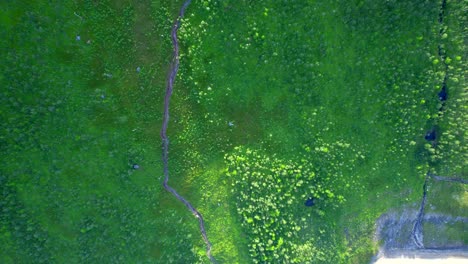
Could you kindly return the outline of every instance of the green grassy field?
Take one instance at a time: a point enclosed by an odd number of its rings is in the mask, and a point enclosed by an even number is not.
[[[169,157],[170,183],[204,215],[215,258],[221,263],[368,263],[379,245],[373,239],[376,218],[387,210],[419,203],[426,171],[465,178],[468,152],[465,140],[468,114],[465,75],[466,1],[448,1],[443,24],[438,23],[440,1],[300,1],[194,0],[188,9],[180,31],[181,63],[171,104],[171,122],[167,133],[171,141]],[[0,171],[0,263],[208,263],[196,220],[183,205],[163,189],[160,136],[165,83],[171,59],[170,29],[183,1],[76,0],[72,1],[9,1],[0,3],[0,70],[0,153],[2,160]],[[459,203],[444,210],[455,215],[468,209],[467,187],[457,186],[436,202],[441,205]],[[449,97],[441,114],[438,93],[447,70]],[[438,126],[438,144],[432,145],[423,139],[425,134],[434,125]],[[304,201],[312,195],[317,198],[315,207],[304,207]],[[448,58],[440,59],[438,46],[443,45]]]

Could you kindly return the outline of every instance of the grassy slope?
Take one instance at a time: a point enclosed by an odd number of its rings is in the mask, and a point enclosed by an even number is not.
[[[281,157],[291,162],[298,161],[303,144],[310,147],[331,146],[340,140],[352,145],[349,150],[329,155],[330,163],[310,156],[311,166],[322,167],[322,178],[328,178],[327,173],[342,175],[342,179],[332,180],[335,193],[343,195],[348,201],[339,208],[326,213],[323,226],[326,233],[319,238],[319,244],[330,246],[337,255],[335,261],[363,263],[372,253],[372,232],[375,218],[386,209],[419,202],[420,190],[427,167],[427,153],[423,136],[433,123],[438,110],[437,91],[440,87],[439,65],[434,65],[431,58],[437,56],[438,34],[438,3],[419,2],[378,4],[374,2],[312,2],[298,1],[284,5],[274,1],[236,2],[219,2],[202,1],[206,4],[197,6],[183,39],[186,43],[188,54],[181,79],[189,90],[186,101],[197,106],[198,116],[205,116],[204,132],[189,139],[206,164],[215,163],[225,151],[236,157],[249,159],[249,155],[228,151],[233,146],[245,146]],[[255,228],[245,222],[243,231],[248,234],[247,243],[252,247]],[[359,151],[363,154],[364,159],[357,164],[351,164],[352,157]],[[256,206],[255,201],[242,201],[236,207]],[[262,170],[254,167],[242,172],[245,176]],[[332,166],[339,160],[344,160],[344,167]],[[228,128],[227,121],[234,121],[234,128]],[[234,171],[238,165],[227,163]],[[269,191],[264,189],[264,196],[269,197]],[[233,200],[242,194],[235,192]],[[302,237],[312,237],[312,231]],[[213,231],[214,242],[219,238]],[[295,217],[305,216],[298,211]],[[352,188],[342,189],[348,183]]]
[[[446,70],[448,75],[447,86],[450,90],[451,95],[450,99],[444,106],[445,112],[433,122],[440,124],[440,131],[441,137],[435,150],[431,156],[431,163],[434,168],[434,172],[440,175],[455,176],[467,178],[467,168],[468,162],[467,151],[468,147],[465,141],[466,135],[466,129],[468,117],[468,110],[466,106],[467,94],[466,76],[467,66],[462,55],[466,54],[466,35],[461,33],[466,32],[467,19],[464,12],[468,9],[466,2],[449,1],[447,5],[447,9],[445,13],[445,19],[441,29],[442,31],[439,38],[441,46],[446,52],[445,62],[440,56],[433,58],[438,60],[443,63],[438,63],[435,74],[442,78],[442,73]]]
[[[2,198],[1,237],[2,250],[0,257],[2,263],[39,263],[154,262],[194,262],[193,245],[199,244],[198,236],[191,240],[177,223],[196,232],[197,227],[190,214],[178,203],[165,193],[158,182],[161,178],[159,127],[165,78],[171,50],[168,32],[181,1],[159,1],[136,3],[124,1],[79,1],[67,4],[58,1],[50,4],[30,3],[2,3],[2,49],[1,102],[2,128],[1,143],[2,159],[1,178]],[[142,168],[136,171],[131,169],[134,162]],[[78,34],[82,40],[75,40]],[[142,68],[137,74],[136,67]]]
[[[321,2],[296,1],[285,5],[275,1],[202,1],[192,2],[181,32],[183,55],[173,103],[170,129],[172,183],[204,213],[215,256],[227,263],[250,263],[251,230],[237,214],[235,201],[239,193],[231,193],[233,178],[226,177],[225,155],[247,155],[233,151],[235,146],[245,146],[292,163],[305,156],[321,181],[337,195],[343,195],[347,201],[337,207],[328,205],[318,223],[297,233],[297,244],[316,234],[318,247],[330,247],[336,260],[361,263],[372,253],[370,235],[375,218],[387,208],[418,201],[425,161],[423,135],[430,124],[426,120],[437,112],[436,88],[440,82],[430,56],[437,56],[437,4],[422,2],[377,4],[373,1]],[[129,2],[125,1],[77,1],[72,4],[1,4],[2,58],[0,111],[3,121],[0,145],[4,164],[0,170],[2,194],[0,226],[1,261],[7,263],[30,262],[139,262],[182,263],[205,262],[203,247],[194,217],[159,185],[161,172],[159,138],[163,91],[171,47],[168,32],[181,1]],[[304,217],[300,197],[296,208],[287,209],[295,220]],[[345,151],[336,146],[337,141],[349,143],[351,147]],[[314,151],[327,146],[331,154]],[[140,171],[130,169],[135,162],[141,166]],[[227,121],[234,121],[235,127],[228,128]],[[462,29],[454,27],[454,36]]]
[[[433,58],[445,62],[438,67],[439,71],[445,68],[445,64],[448,65],[447,70],[448,75],[447,86],[451,94],[445,106],[445,112],[434,121],[439,124],[441,136],[437,145],[432,151],[430,157],[431,171],[438,175],[464,179],[468,179],[467,168],[468,163],[466,137],[467,133],[465,129],[468,125],[468,110],[466,106],[467,94],[466,78],[467,66],[463,61],[463,54],[467,54],[464,43],[467,36],[459,33],[466,31],[467,18],[465,14],[468,7],[466,3],[449,1],[447,6],[446,17],[442,26],[442,31],[439,42],[446,51],[446,57],[445,61],[441,58]],[[428,193],[426,213],[431,214],[444,214],[455,217],[459,216],[467,217],[468,205],[468,186],[457,183],[430,181],[428,187]],[[468,242],[468,233],[459,231],[467,229],[467,224],[462,222],[450,222],[437,224],[427,223],[424,227],[424,239],[429,246],[438,247],[448,245],[454,247],[466,246]]]

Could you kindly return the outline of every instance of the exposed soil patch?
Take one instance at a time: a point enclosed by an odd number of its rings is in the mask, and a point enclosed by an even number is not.
[[[455,226],[468,226],[468,217],[451,216],[444,214],[437,214],[433,213],[425,215],[421,220],[421,228],[419,234],[423,248],[416,244],[413,238],[412,233],[414,225],[418,218],[419,210],[408,208],[400,212],[395,211],[384,214],[379,218],[376,224],[376,239],[382,243],[381,247],[378,254],[373,261],[383,257],[388,258],[394,258],[402,256],[413,258],[419,257],[424,258],[429,257],[433,258],[435,257],[462,256],[468,258],[468,245],[464,244],[463,239],[457,237],[449,239],[450,235],[449,229]]]
[[[382,242],[381,249],[383,255],[388,251],[399,249],[410,249],[412,250],[417,248],[413,241],[411,236],[413,227],[415,222],[418,217],[418,210],[414,209],[406,209],[401,212],[390,212],[382,215],[378,220],[376,224],[376,240]]]

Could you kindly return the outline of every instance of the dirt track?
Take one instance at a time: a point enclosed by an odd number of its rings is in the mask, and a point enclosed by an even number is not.
[[[419,249],[417,250],[396,250],[388,252],[386,256],[377,256],[372,263],[377,264],[386,264],[417,263],[421,264],[426,263],[433,263],[456,264],[468,263],[468,251],[465,249],[457,249],[435,250],[423,250]]]
[[[422,258],[426,259],[443,258],[447,258],[451,257],[456,258],[463,258],[468,260],[468,250],[461,248],[459,249],[446,249],[440,250],[422,249],[414,250],[398,250],[388,251],[385,257],[388,258],[397,258],[403,256],[407,258]]]

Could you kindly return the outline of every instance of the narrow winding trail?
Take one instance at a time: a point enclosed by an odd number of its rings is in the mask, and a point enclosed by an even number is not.
[[[212,246],[206,234],[205,223],[201,213],[188,201],[183,197],[173,188],[168,183],[169,177],[168,158],[169,140],[167,136],[167,130],[169,119],[169,108],[171,96],[173,91],[173,87],[179,66],[179,45],[177,37],[177,32],[181,25],[181,21],[184,16],[185,12],[191,1],[192,0],[187,0],[182,6],[172,28],[171,36],[173,47],[173,58],[170,69],[166,87],[166,91],[164,101],[164,111],[162,127],[160,134],[162,141],[162,156],[164,175],[164,180],[163,185],[166,190],[171,193],[191,211],[198,220],[201,234],[206,245],[206,254],[212,263],[217,263],[211,253],[211,248]]]
[[[417,248],[421,249],[424,248],[423,237],[423,232],[422,227],[424,215],[424,211],[426,202],[427,192],[427,188],[428,176],[426,176],[425,181],[423,187],[423,195],[419,211],[414,225],[411,234],[413,241]]]

